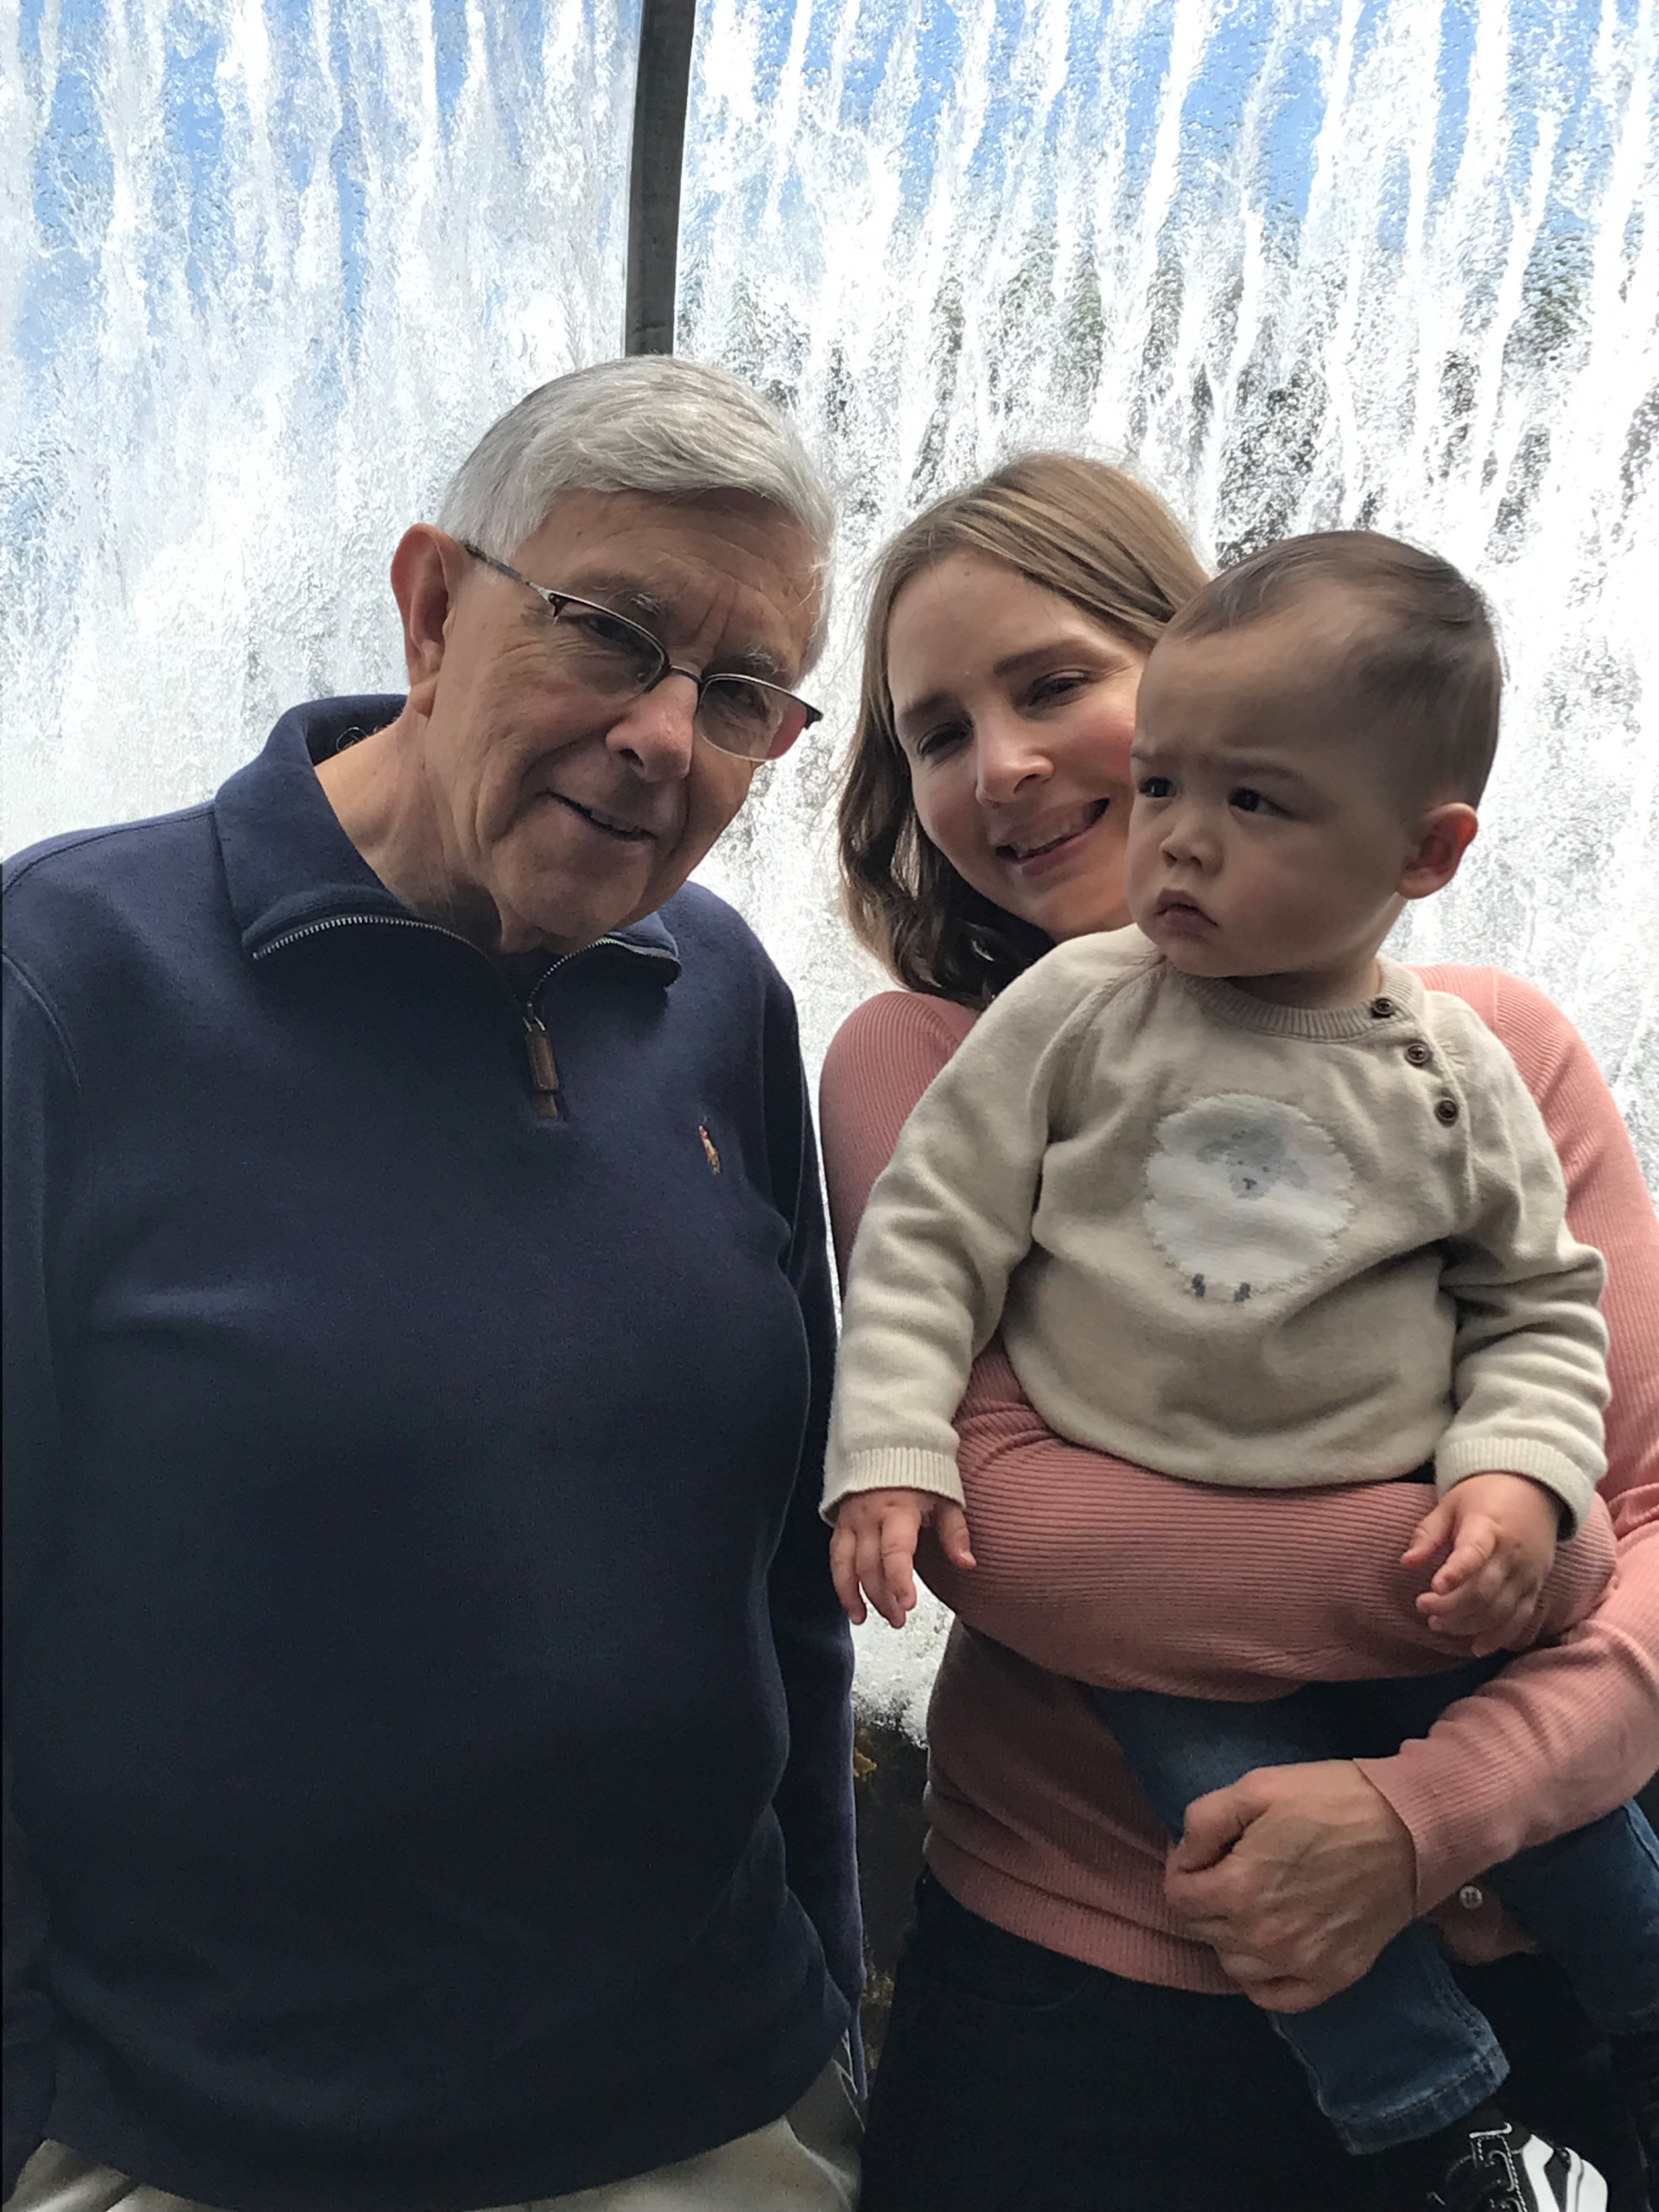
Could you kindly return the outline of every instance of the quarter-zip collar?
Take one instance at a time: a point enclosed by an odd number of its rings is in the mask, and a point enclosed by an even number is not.
[[[253,960],[353,921],[420,928],[467,943],[455,933],[412,913],[370,868],[342,828],[315,771],[353,730],[374,731],[394,720],[405,703],[399,695],[359,695],[314,701],[290,709],[275,724],[263,752],[221,785],[213,806],[230,901],[245,953]],[[605,933],[598,944],[642,956],[641,963],[665,986],[681,972],[677,944],[659,914]],[[547,975],[582,954],[549,959]]]

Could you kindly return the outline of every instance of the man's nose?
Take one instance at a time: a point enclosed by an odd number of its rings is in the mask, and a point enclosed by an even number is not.
[[[672,670],[650,690],[639,696],[613,724],[607,735],[607,748],[625,760],[648,782],[682,780],[690,772],[696,745],[695,719],[698,703],[696,681],[690,674]]]
[[[1052,763],[1035,731],[1013,714],[996,713],[979,718],[975,733],[976,797],[982,804],[996,805],[1008,802],[1032,778],[1046,779],[1052,772]]]

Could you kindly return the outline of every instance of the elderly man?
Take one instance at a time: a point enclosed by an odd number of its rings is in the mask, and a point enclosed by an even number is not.
[[[816,1511],[833,1330],[816,1164],[789,994],[743,923],[687,877],[741,808],[754,772],[816,718],[794,690],[819,643],[830,512],[793,434],[733,378],[645,359],[582,372],[535,391],[493,428],[392,561],[410,690],[297,707],[209,804],[162,819],[60,838],[17,859],[6,878],[7,2177],[20,2212],[146,2212],[168,2196],[244,2212],[441,2212],[574,2196],[583,2208],[843,2208],[853,2202],[855,2121],[839,2063],[861,1977],[850,1802],[849,1653]]]

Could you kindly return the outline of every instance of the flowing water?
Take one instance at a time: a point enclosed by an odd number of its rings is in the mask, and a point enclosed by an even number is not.
[[[705,872],[754,919],[799,990],[810,1057],[878,978],[849,948],[833,907],[826,816],[850,701],[855,582],[869,551],[918,502],[1024,444],[1075,442],[1136,463],[1221,560],[1287,531],[1362,522],[1420,538],[1471,569],[1499,610],[1511,679],[1503,744],[1478,843],[1455,887],[1411,913],[1403,952],[1502,963],[1542,985],[1584,1028],[1659,1183],[1659,118],[1655,0],[702,0],[688,147],[680,349],[737,367],[793,409],[846,494],[841,612],[818,690],[831,709],[823,740],[776,770]],[[620,322],[635,1],[0,0],[0,703],[8,850],[56,829],[147,812],[207,795],[291,700],[397,682],[398,659],[384,577],[390,549],[485,422],[536,381],[615,350]],[[889,1700],[919,1695],[918,1635]]]

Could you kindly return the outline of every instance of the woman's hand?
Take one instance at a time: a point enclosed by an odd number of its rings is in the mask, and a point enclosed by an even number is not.
[[[1185,1834],[1169,1854],[1166,1893],[1192,1936],[1212,1947],[1224,1969],[1254,2002],[1272,2012],[1301,2012],[1356,1982],[1415,1913],[1415,1862],[1411,1835],[1380,1792],[1347,1760],[1257,1769],[1238,1783],[1195,1801],[1188,1808]]]

